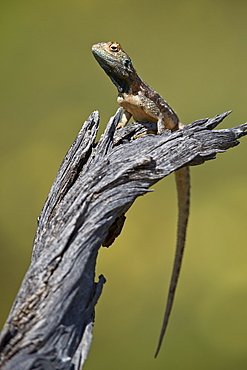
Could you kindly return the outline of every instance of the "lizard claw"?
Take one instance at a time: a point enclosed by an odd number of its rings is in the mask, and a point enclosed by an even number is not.
[[[116,129],[119,129],[125,126],[125,124],[123,123],[119,123],[116,127]]]

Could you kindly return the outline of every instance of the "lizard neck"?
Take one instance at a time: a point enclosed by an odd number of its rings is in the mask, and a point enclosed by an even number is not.
[[[122,77],[123,76],[112,73],[108,75],[112,81],[117,88],[118,92],[119,95],[124,94],[137,94],[143,81],[141,79],[136,73],[129,75],[127,79]]]
[[[114,82],[115,78],[115,76],[110,76],[110,77],[114,83],[118,90],[118,94],[120,95],[125,94],[132,95],[136,95],[141,89],[142,84],[143,86],[143,80],[139,77],[137,73],[136,72],[132,74],[131,74],[128,79],[121,79],[121,77],[118,77],[118,80]]]

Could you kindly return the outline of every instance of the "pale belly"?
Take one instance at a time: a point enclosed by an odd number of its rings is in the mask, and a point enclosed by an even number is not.
[[[121,106],[127,111],[131,113],[135,121],[146,121],[157,122],[158,120],[158,111],[156,107],[149,106],[154,104],[151,101],[147,102],[146,100],[145,105],[144,105],[139,95],[129,95],[127,96],[118,96],[117,100],[120,106]],[[148,105],[149,107],[149,113],[145,113],[145,109]]]

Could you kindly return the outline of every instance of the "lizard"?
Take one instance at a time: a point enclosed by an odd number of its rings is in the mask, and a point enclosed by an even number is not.
[[[124,109],[119,123],[117,129],[126,126],[132,116],[135,121],[149,121],[157,123],[157,134],[161,134],[166,129],[174,131],[184,127],[174,110],[170,106],[161,96],[139,77],[134,67],[130,58],[124,51],[119,43],[115,42],[102,42],[92,46],[92,52],[95,58],[117,88],[118,93],[117,101]],[[188,166],[185,166],[175,171],[176,183],[178,199],[178,215],[177,232],[176,249],[164,316],[161,330],[155,355],[156,358],[162,345],[163,339],[168,323],[173,303],[181,267],[185,243],[190,204],[190,175]]]

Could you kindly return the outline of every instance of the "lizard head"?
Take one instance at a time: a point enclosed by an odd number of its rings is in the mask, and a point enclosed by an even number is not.
[[[93,45],[92,52],[97,61],[107,74],[115,85],[120,93],[128,92],[135,76],[136,72],[133,66],[130,58],[123,50],[120,44],[116,42],[104,42]]]

